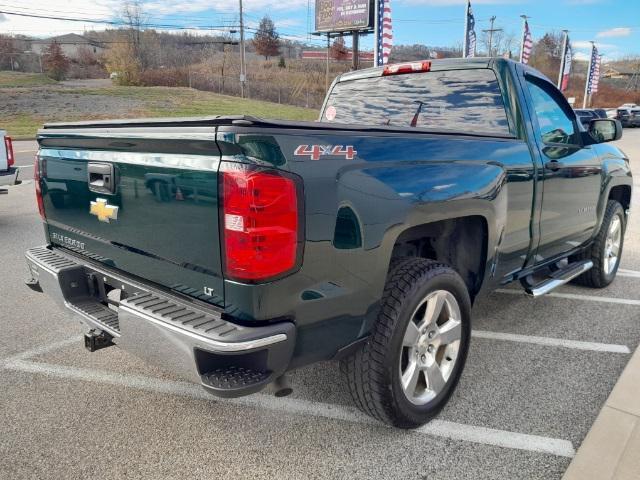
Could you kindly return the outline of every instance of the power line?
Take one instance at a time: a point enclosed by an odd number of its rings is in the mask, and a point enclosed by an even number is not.
[[[0,14],[19,16],[23,17],[75,22],[117,26],[127,26],[128,24],[122,20],[117,20],[78,18],[62,17],[54,16],[23,13],[0,10]],[[233,25],[197,25],[189,26],[165,24],[145,23],[140,23],[141,26],[149,28],[157,28],[183,30],[225,30],[237,27]]]

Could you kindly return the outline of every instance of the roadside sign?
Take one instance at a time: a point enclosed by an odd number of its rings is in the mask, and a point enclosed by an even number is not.
[[[373,9],[371,0],[317,0],[316,5],[315,28],[317,32],[336,32],[366,30],[370,30],[372,26]]]

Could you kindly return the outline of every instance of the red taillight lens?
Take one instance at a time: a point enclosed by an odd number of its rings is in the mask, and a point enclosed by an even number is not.
[[[431,69],[431,61],[422,61],[420,62],[415,62],[404,64],[394,64],[385,66],[383,70],[383,76],[388,76],[402,74],[422,72],[429,72]]]
[[[246,165],[224,162],[221,167],[222,231],[224,250],[225,276],[242,281],[262,281],[277,277],[290,271],[296,266],[298,258],[300,222],[298,190],[295,179],[284,173],[274,170],[256,169]]]
[[[15,161],[14,153],[13,148],[12,141],[11,137],[5,136],[4,139],[6,151],[7,153],[8,167],[12,167],[14,165]]]
[[[36,156],[34,164],[34,179],[36,195],[37,202],[40,215],[43,220],[46,220],[42,194],[41,186],[40,165],[39,158]]]

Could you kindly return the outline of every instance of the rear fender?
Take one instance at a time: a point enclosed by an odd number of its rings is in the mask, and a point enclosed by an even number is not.
[[[442,162],[413,163],[343,170],[338,177],[339,189],[344,189],[359,214],[359,218],[363,225],[365,249],[379,248],[381,254],[377,256],[377,270],[383,274],[374,276],[376,293],[382,295],[388,267],[395,243],[400,235],[410,228],[443,220],[474,216],[485,218],[488,234],[485,272],[491,272],[500,238],[506,222],[507,208],[506,173],[501,166],[488,163],[446,161]]]

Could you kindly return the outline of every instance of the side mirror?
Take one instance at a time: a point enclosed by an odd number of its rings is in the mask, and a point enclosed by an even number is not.
[[[619,120],[612,119],[596,119],[590,121],[588,132],[595,141],[597,143],[603,143],[618,140],[622,137],[622,126]]]

